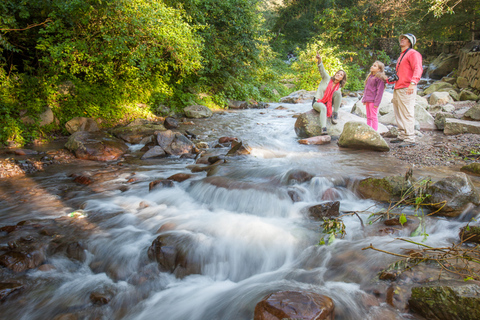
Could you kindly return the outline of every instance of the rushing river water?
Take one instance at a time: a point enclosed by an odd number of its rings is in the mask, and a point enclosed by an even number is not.
[[[397,259],[391,256],[371,250],[360,250],[372,244],[384,250],[398,252],[413,245],[397,241],[390,236],[366,236],[356,215],[343,217],[347,235],[329,245],[318,245],[321,235],[320,223],[307,219],[306,208],[321,203],[326,191],[334,189],[342,212],[356,211],[365,223],[370,213],[380,209],[383,205],[356,197],[353,187],[356,180],[366,177],[405,173],[408,167],[384,153],[339,149],[336,143],[322,146],[299,145],[293,129],[295,119],[292,114],[308,111],[312,106],[307,104],[285,105],[286,109],[275,109],[281,104],[272,104],[269,108],[217,113],[211,119],[195,121],[196,125],[183,127],[211,145],[222,136],[237,137],[252,148],[250,156],[229,160],[220,166],[215,176],[243,187],[227,189],[211,183],[205,172],[195,173],[193,177],[170,188],[149,189],[149,183],[179,173],[192,173],[187,166],[194,164],[194,160],[172,158],[138,161],[139,145],[133,145],[121,165],[85,162],[47,168],[45,172],[26,177],[0,180],[1,191],[0,226],[14,224],[22,220],[67,217],[73,211],[78,210],[87,216],[92,234],[83,242],[87,252],[86,260],[81,263],[60,257],[49,260],[50,270],[31,270],[26,274],[27,288],[17,296],[0,303],[0,319],[53,319],[59,315],[75,315],[79,319],[249,320],[253,318],[255,305],[267,294],[282,290],[305,290],[329,296],[334,301],[337,319],[381,319],[382,312],[388,311],[398,319],[414,319],[414,316],[391,307],[383,301],[372,305],[364,304],[377,272]],[[160,231],[187,239],[190,258],[201,264],[201,274],[190,275],[180,279],[169,273],[159,271],[157,264],[147,259],[147,251],[163,226],[170,226]],[[427,224],[428,237],[425,243],[440,246],[448,245],[457,238],[460,222],[430,218]],[[113,177],[95,185],[87,186],[75,184],[70,175],[81,170],[95,173],[116,172]],[[300,183],[287,180],[290,170],[303,170],[315,176],[311,181]],[[93,307],[89,299],[91,292],[111,293],[110,303]],[[292,202],[287,192],[294,190],[303,201]],[[130,177],[135,177],[136,182],[122,188]],[[349,108],[355,102],[352,98],[345,108]],[[413,214],[412,209],[406,209],[406,214]],[[421,241],[421,235],[412,240]]]

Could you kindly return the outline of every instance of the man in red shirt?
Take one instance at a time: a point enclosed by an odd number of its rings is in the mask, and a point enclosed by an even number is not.
[[[412,48],[416,42],[416,37],[412,34],[408,33],[400,35],[399,40],[401,50],[401,54],[397,61],[396,72],[398,78],[395,82],[393,100],[392,100],[399,133],[397,139],[390,142],[403,142],[399,147],[415,146],[415,119],[414,115],[415,101],[417,93],[417,86],[423,71],[421,54]]]

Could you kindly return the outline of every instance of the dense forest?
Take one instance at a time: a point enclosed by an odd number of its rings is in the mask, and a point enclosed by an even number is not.
[[[228,99],[242,100],[273,101],[297,89],[313,90],[320,79],[313,60],[316,50],[322,53],[327,70],[345,69],[349,77],[347,90],[361,90],[366,69],[376,58],[389,63],[391,58],[376,45],[379,39],[395,39],[404,31],[417,35],[419,52],[427,51],[429,44],[453,41],[467,41],[480,38],[480,0],[194,0],[3,0],[0,5],[0,144],[20,144],[47,139],[53,133],[62,134],[65,123],[73,117],[83,116],[99,119],[105,127],[140,117],[151,118],[166,108],[177,112],[192,104],[202,104],[212,108],[224,108]],[[39,126],[39,116],[47,107],[52,110],[56,121],[46,126]]]

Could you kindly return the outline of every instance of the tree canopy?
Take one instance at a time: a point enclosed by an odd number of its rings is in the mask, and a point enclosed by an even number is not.
[[[153,113],[160,104],[178,111],[190,103],[225,106],[227,99],[276,99],[279,95],[295,89],[311,89],[317,79],[311,73],[310,60],[316,50],[323,50],[333,56],[326,60],[332,68],[344,68],[349,74],[348,88],[354,90],[361,88],[365,67],[379,56],[387,58],[382,52],[372,51],[372,43],[379,38],[395,38],[402,32],[414,32],[419,39],[442,41],[467,40],[480,36],[480,2],[476,0],[229,0],[5,0],[0,3],[0,117],[3,123],[0,129],[0,141],[15,141],[22,143],[39,137],[52,130],[62,130],[63,124],[74,116],[99,117],[106,125]],[[51,108],[58,121],[49,128],[39,128],[37,124],[26,123],[20,119],[26,116],[36,118],[45,107]],[[291,65],[284,62],[287,53],[295,53],[299,60]],[[282,81],[293,81],[298,88],[286,87]],[[59,90],[66,83],[69,91]]]

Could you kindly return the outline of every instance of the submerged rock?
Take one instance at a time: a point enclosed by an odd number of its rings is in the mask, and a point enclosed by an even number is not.
[[[267,296],[256,305],[254,313],[254,320],[272,320],[293,319],[316,320],[333,320],[335,317],[335,307],[332,299],[327,296],[312,292],[298,291],[280,291]]]
[[[457,217],[473,205],[479,205],[480,197],[469,177],[464,173],[458,173],[436,182],[427,188],[426,193],[431,195],[426,200],[425,204],[429,204],[432,210],[439,210],[437,215],[452,217]]]

